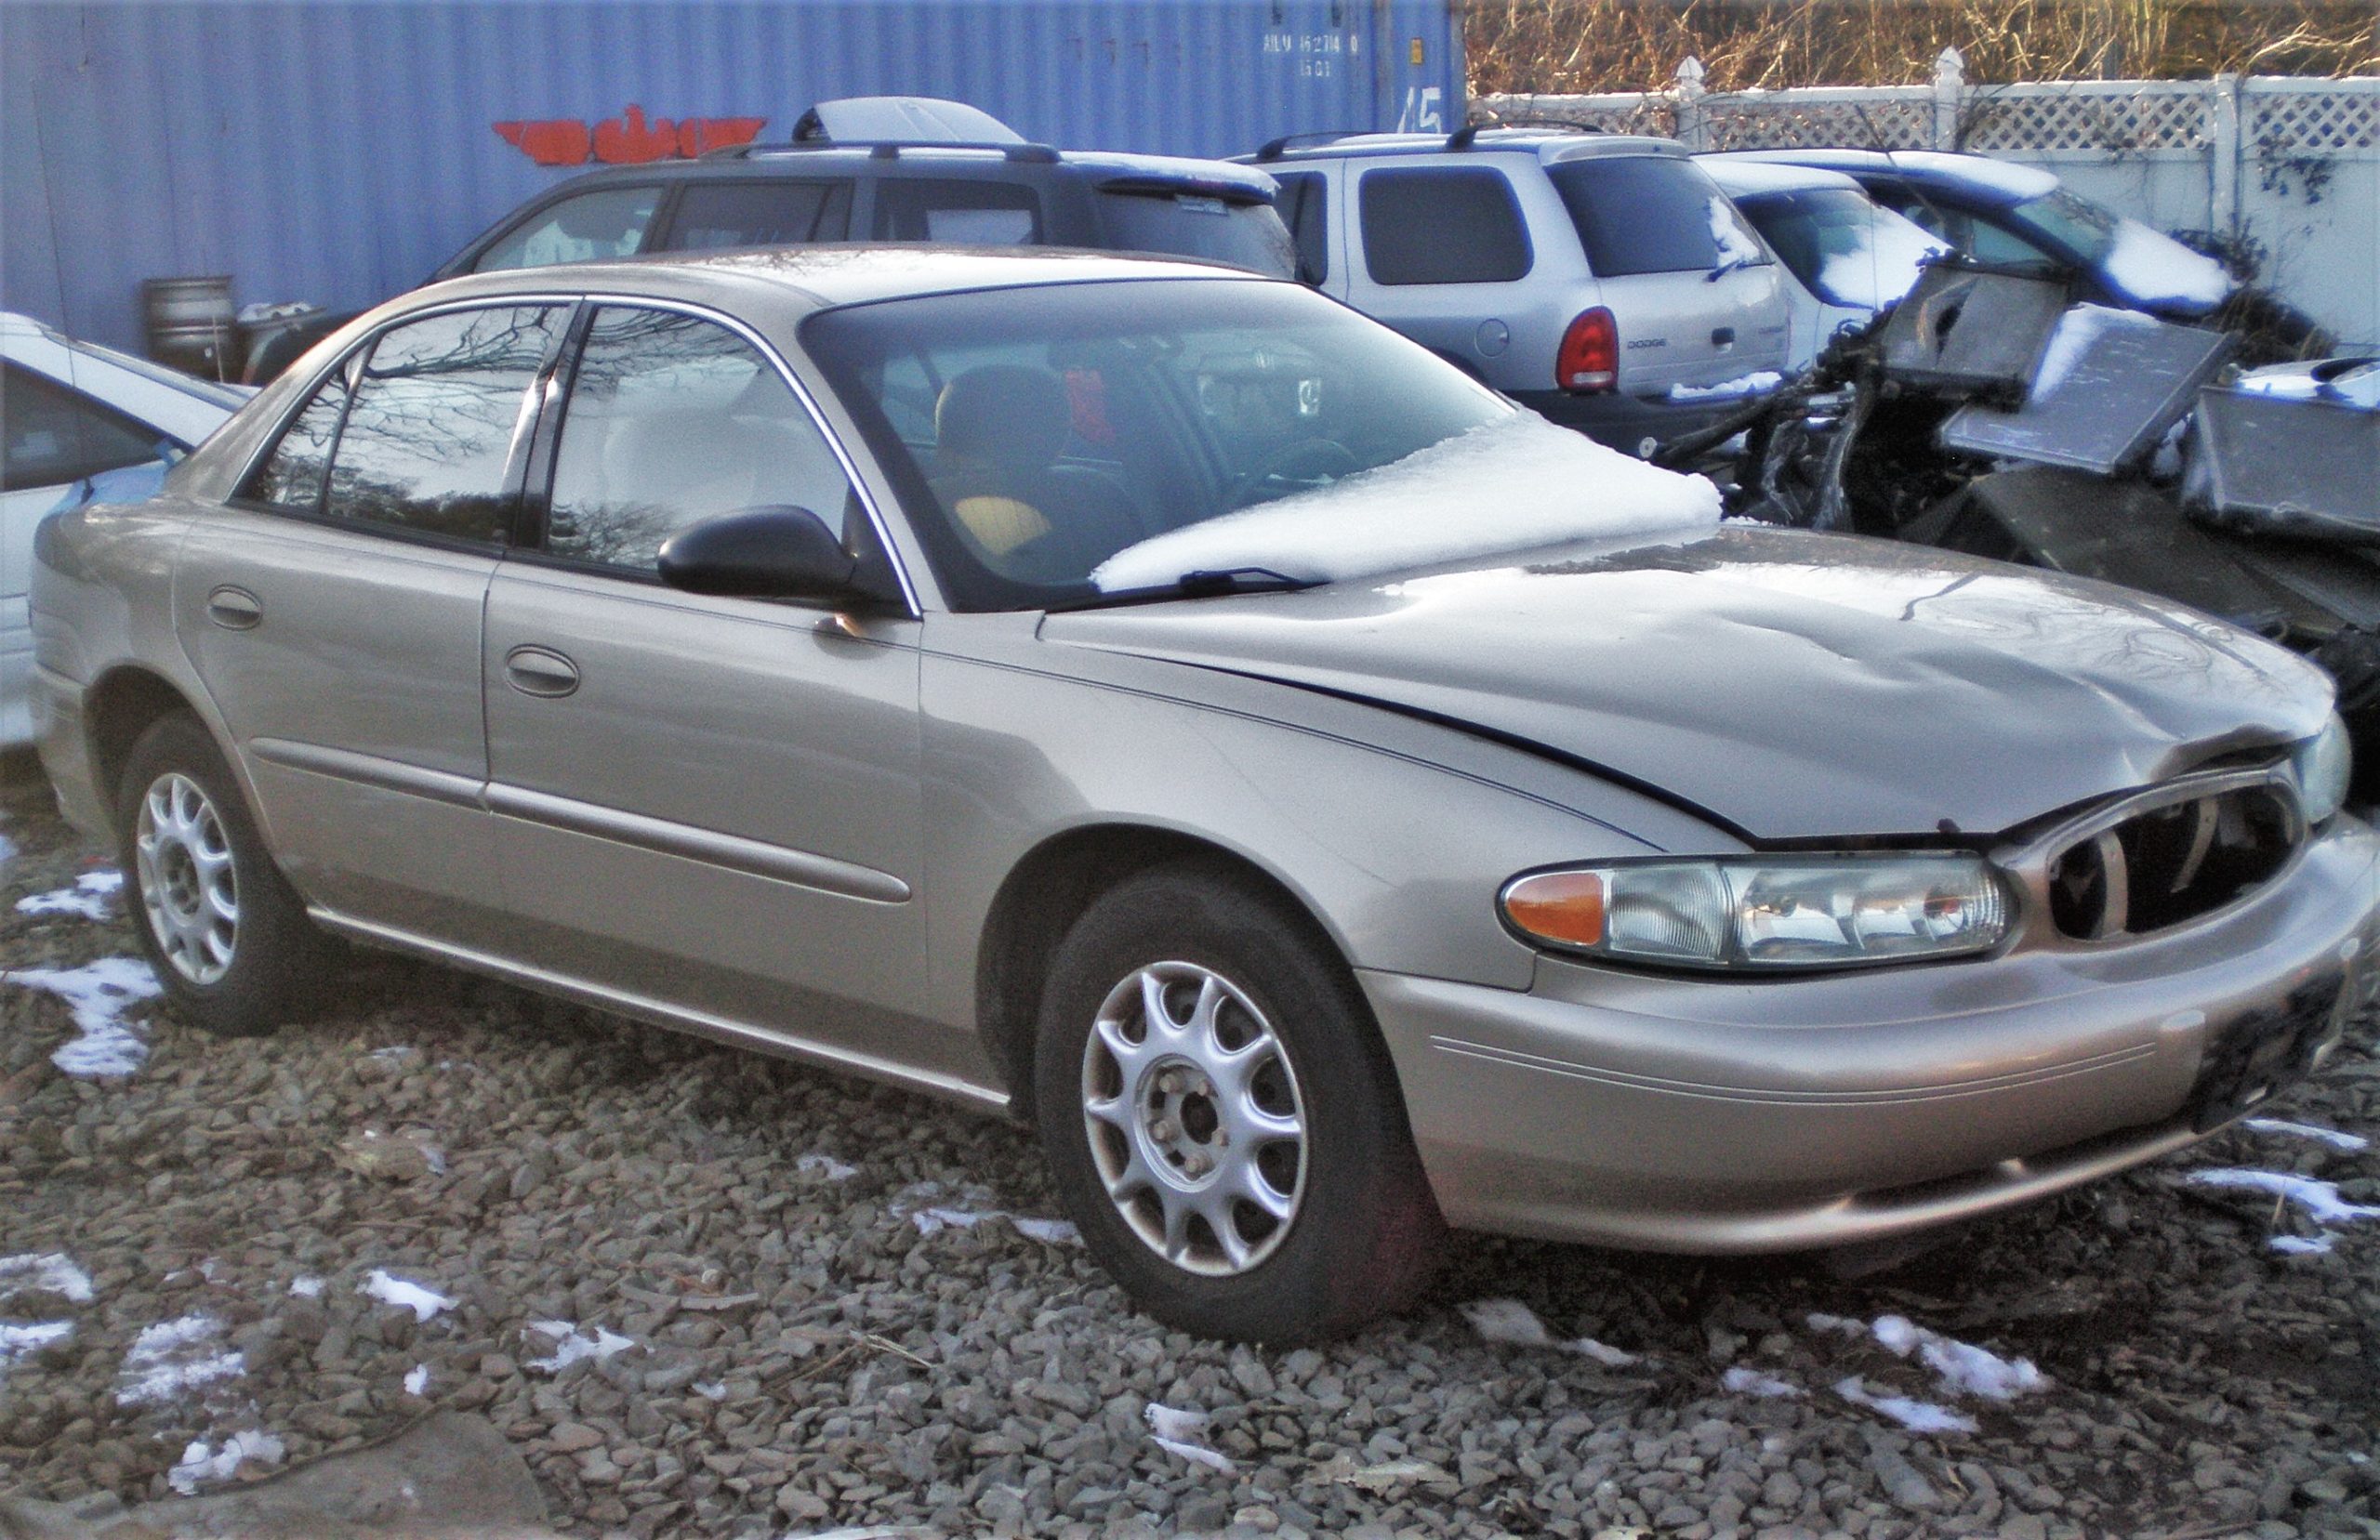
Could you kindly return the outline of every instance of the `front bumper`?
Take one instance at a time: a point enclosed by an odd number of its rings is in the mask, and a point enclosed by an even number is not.
[[[2017,952],[1984,961],[1796,980],[1699,980],[1661,977],[1543,957],[1526,994],[1368,970],[1360,975],[1398,1070],[1419,1150],[1446,1218],[1460,1227],[1673,1252],[1770,1252],[1872,1241],[2007,1207],[2183,1148],[2329,1053],[2350,1019],[2380,997],[2380,840],[2360,821],[2340,817],[2255,895],[2206,919],[2098,950]],[[2279,1039],[2288,1046],[2241,1084],[2242,1044]]]

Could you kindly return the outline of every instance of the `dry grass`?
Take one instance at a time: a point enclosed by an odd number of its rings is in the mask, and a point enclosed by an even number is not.
[[[1917,84],[1931,79],[1934,59],[1946,45],[1961,49],[1970,81],[1990,83],[2102,78],[2202,78],[2221,71],[2321,76],[2380,72],[2380,7],[2368,0],[1472,0],[1465,32],[1473,93],[1637,91],[1665,88],[1679,62],[1690,54],[1703,60],[1709,90],[1808,86]]]

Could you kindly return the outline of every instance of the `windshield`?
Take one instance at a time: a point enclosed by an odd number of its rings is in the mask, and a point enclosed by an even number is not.
[[[1102,189],[1097,203],[1104,245],[1118,250],[1182,256],[1214,260],[1272,277],[1296,278],[1297,257],[1291,236],[1269,204],[1228,202],[1221,198],[1187,192],[1109,187]]]
[[[1759,194],[1739,200],[1739,206],[1797,280],[1825,303],[1873,310],[1902,296],[1914,284],[1922,259],[1948,248],[1911,220],[1873,203],[1864,192],[1847,187]]]
[[[1120,549],[1162,533],[1401,459],[1514,411],[1501,399],[1405,338],[1297,285],[1223,278],[1063,284],[932,296],[826,310],[806,322],[801,336],[892,475],[954,608],[1032,609],[1095,593],[1091,573]]]
[[[2047,194],[2023,202],[2005,210],[2002,217],[2026,233],[2086,266],[2097,266],[2114,244],[2120,217],[2109,210],[2061,187]]]
[[[1707,481],[1661,472],[1520,411],[1416,344],[1299,285],[1223,279],[1073,283],[899,300],[820,312],[800,334],[890,473],[954,609],[1037,609],[1173,585],[1188,573],[1261,570],[1279,579],[1322,581],[1676,522],[1715,521],[1717,498]]]

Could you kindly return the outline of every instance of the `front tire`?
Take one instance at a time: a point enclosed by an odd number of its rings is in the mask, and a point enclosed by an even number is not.
[[[1354,979],[1300,914],[1257,885],[1222,867],[1190,862],[1134,876],[1093,902],[1058,948],[1043,1000],[1034,1073],[1042,1136],[1061,1197],[1093,1255],[1151,1316],[1200,1336],[1282,1344],[1326,1340],[1409,1303],[1442,1258],[1444,1228],[1416,1155],[1395,1076]]]
[[[264,847],[231,770],[204,725],[185,711],[161,717],[135,741],[118,792],[117,825],[128,910],[144,954],[180,1014],[202,1028],[228,1035],[261,1034],[303,1011],[314,997],[330,949]]]

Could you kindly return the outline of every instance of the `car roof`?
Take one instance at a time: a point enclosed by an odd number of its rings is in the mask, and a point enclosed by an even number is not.
[[[2055,173],[1986,156],[1952,152],[1918,151],[1892,151],[1834,148],[1778,150],[1735,152],[1735,158],[1747,162],[1789,164],[1838,171],[1862,178],[1885,176],[1931,189],[1956,190],[1971,201],[1990,207],[2006,207],[2047,194],[2061,185]]]
[[[721,289],[764,297],[807,311],[895,298],[1071,283],[1193,279],[1283,283],[1290,282],[1221,264],[1047,247],[990,248],[914,244],[852,244],[667,254],[616,260],[557,265],[454,278],[405,296],[408,303],[431,296],[451,299],[537,294],[608,291],[694,302],[722,298]]]
[[[1859,182],[1845,173],[1801,165],[1749,160],[1726,152],[1699,154],[1694,157],[1731,197],[1820,191],[1860,191]]]
[[[1221,190],[1246,193],[1253,201],[1270,202],[1278,187],[1263,171],[1227,161],[1099,151],[1064,151],[1030,143],[922,144],[907,141],[845,143],[815,140],[736,146],[693,160],[672,160],[593,169],[557,184],[552,192],[601,185],[813,176],[825,170],[850,177],[869,166],[880,175],[929,169],[938,175],[980,176],[989,173],[1006,181],[1041,177],[1081,178],[1098,183],[1116,178],[1179,184],[1186,191]]]
[[[1648,154],[1685,157],[1688,152],[1680,141],[1650,136],[1606,134],[1591,130],[1572,131],[1527,126],[1501,127],[1489,125],[1458,130],[1454,135],[1361,132],[1317,137],[1313,142],[1276,139],[1251,155],[1237,158],[1243,165],[1389,155],[1475,154],[1489,151],[1528,154],[1548,165],[1577,159]]]

